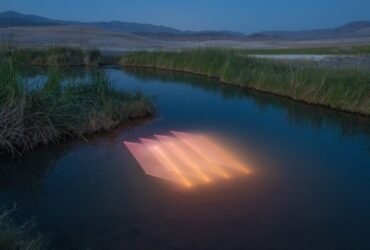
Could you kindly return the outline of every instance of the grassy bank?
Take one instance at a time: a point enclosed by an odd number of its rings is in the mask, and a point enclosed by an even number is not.
[[[33,232],[34,224],[33,222],[28,222],[22,225],[18,225],[14,222],[10,216],[12,210],[0,209],[0,249],[5,250],[37,250],[46,249],[45,245],[45,239],[39,234],[35,236]]]
[[[102,70],[92,69],[90,75],[84,79],[78,78],[65,78],[63,70],[56,66],[48,67],[45,79],[41,79],[36,83],[30,84],[25,75],[25,64],[23,60],[24,56],[21,51],[11,51],[7,50],[1,52],[0,66],[0,154],[21,154],[31,150],[37,146],[60,141],[68,137],[77,137],[82,138],[86,135],[100,131],[110,130],[124,122],[151,115],[154,111],[152,103],[140,93],[127,93],[119,91],[112,87],[111,83]]]
[[[121,58],[120,64],[124,66],[145,67],[151,67],[161,69],[187,72],[217,78],[222,82],[288,97],[298,101],[326,106],[335,109],[358,113],[365,115],[370,115],[370,70],[349,69],[337,68],[321,68],[308,64],[304,66],[284,63],[274,60],[258,59],[245,56],[245,51],[226,49],[195,49],[178,52],[134,52],[127,54]]]

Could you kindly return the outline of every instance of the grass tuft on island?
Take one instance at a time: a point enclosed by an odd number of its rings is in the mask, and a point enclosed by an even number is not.
[[[52,47],[46,50],[31,50],[29,49],[21,51],[23,55],[23,59],[27,64],[35,66],[57,66],[61,67],[80,66],[89,66],[94,67],[100,64],[104,60],[99,50],[95,49],[84,51],[80,49],[74,48]]]
[[[219,79],[223,83],[227,83],[291,98],[292,99],[312,104],[320,105],[336,109],[369,116],[370,114],[370,70],[366,70],[353,68],[322,68],[309,63],[289,63],[276,60],[263,59],[259,59],[247,56],[248,52],[243,50],[225,49],[193,49],[176,52],[160,51],[141,51],[128,53],[121,58],[120,63],[123,66],[138,67],[148,67],[166,70],[186,72]]]
[[[32,221],[27,222],[21,225],[17,225],[10,216],[13,210],[7,210],[2,208],[0,211],[0,249],[5,250],[37,250],[46,249],[46,242],[45,237],[39,234],[34,235],[34,222]]]
[[[105,76],[104,71],[97,68],[92,69],[88,78],[66,78],[62,68],[56,66],[48,67],[45,79],[30,83],[26,76],[22,52],[17,50],[1,50],[0,68],[0,154],[20,155],[33,149],[37,146],[57,142],[65,138],[75,136],[82,138],[86,135],[101,131],[108,131],[125,122],[132,120],[149,116],[155,112],[152,102],[140,93],[128,93],[120,91],[113,87],[109,79]]]
[[[16,51],[18,57],[18,61],[25,65],[32,66],[41,66],[39,67],[52,66],[65,67],[78,66],[95,67],[101,64],[111,64],[117,61],[116,57],[110,56],[112,57],[103,56],[101,52],[97,49],[83,50],[79,48],[71,47],[51,47],[46,49],[26,48],[18,48],[16,44],[18,43],[11,40],[6,42],[2,42],[0,46],[0,54],[2,55],[11,53],[15,54]]]

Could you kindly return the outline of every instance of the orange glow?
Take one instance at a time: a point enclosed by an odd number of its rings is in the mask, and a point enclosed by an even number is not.
[[[153,148],[158,154],[161,158],[165,160],[165,164],[167,163],[174,171],[180,178],[185,186],[190,187],[192,187],[193,186],[191,182],[186,178],[176,166],[176,165],[171,162],[166,155],[167,154],[164,154],[160,147],[155,146]]]
[[[187,165],[193,168],[197,174],[201,177],[201,179],[208,183],[212,181],[210,179],[201,169],[201,167],[199,167],[197,162],[195,161],[194,157],[190,157],[185,153],[183,149],[180,148],[179,143],[172,141],[170,137],[155,135],[163,144],[167,146],[167,148],[173,152],[179,159]]]
[[[199,140],[194,136],[188,133],[172,132],[181,142],[185,144],[200,156],[204,159],[206,160],[205,167],[206,165],[208,170],[214,171],[219,175],[225,178],[230,178],[231,176],[219,165],[223,165],[224,161],[216,161],[219,157],[214,151],[210,150],[206,146],[201,144]]]
[[[224,149],[219,145],[212,139],[208,136],[200,135],[202,136],[199,136],[203,141],[212,147],[218,152],[220,153],[220,156],[224,158],[226,162],[231,163],[226,166],[232,167],[246,174],[250,174],[251,172],[251,170],[247,167],[242,164],[237,158]]]
[[[251,170],[242,164],[240,162],[236,157],[226,150],[213,139],[209,136],[201,135],[195,135],[187,133],[179,132],[173,132],[172,133],[185,143],[192,147],[197,152],[202,155],[210,161],[221,165],[227,167],[232,168],[241,172],[245,174],[250,174]]]
[[[177,175],[163,168],[162,164],[157,160],[154,156],[143,144],[127,142],[123,142],[129,150],[135,157],[143,169],[146,174],[152,176],[165,179],[171,181],[175,182],[179,182],[179,179]]]
[[[140,139],[148,149],[161,163],[167,170],[172,171],[177,174],[179,181],[185,185],[183,186],[189,187],[193,186],[193,185],[186,176],[187,175],[183,170],[182,172],[180,167],[175,163],[173,161],[167,151],[165,154],[164,150],[163,145],[160,144],[153,140],[144,139]]]
[[[189,188],[201,184],[212,183],[221,177],[228,179],[239,172],[250,175],[251,171],[238,159],[216,142],[216,139],[203,135],[197,135],[180,132],[172,132],[173,136],[155,135],[156,140],[140,138],[141,143],[124,142],[125,145],[141,166],[146,174],[152,176],[168,180]]]

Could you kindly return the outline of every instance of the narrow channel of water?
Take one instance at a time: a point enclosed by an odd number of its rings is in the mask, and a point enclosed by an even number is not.
[[[16,220],[35,217],[40,230],[51,238],[51,247],[58,249],[293,249],[370,249],[370,119],[298,103],[279,97],[242,90],[231,86],[221,85],[215,81],[190,75],[149,70],[127,70],[111,67],[105,70],[117,87],[126,90],[140,90],[153,97],[158,108],[158,116],[137,126],[120,128],[111,133],[97,136],[86,142],[69,142],[63,145],[43,148],[24,158],[10,161],[0,160],[0,206],[9,206],[17,202]],[[217,181],[190,189],[185,189],[165,180],[148,176],[123,144],[123,140],[134,142],[142,138],[152,138],[156,134],[168,135],[171,131],[182,131],[192,133],[203,133],[222,138],[221,143],[243,159],[252,168],[252,174],[243,177]]]

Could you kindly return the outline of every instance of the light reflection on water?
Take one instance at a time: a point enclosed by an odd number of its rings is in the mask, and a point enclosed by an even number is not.
[[[253,171],[229,151],[225,149],[226,145],[221,145],[213,138],[209,136],[180,132],[171,131],[171,136],[155,135],[157,140],[140,138],[141,143],[123,142],[141,166],[146,174],[152,176],[160,178],[177,183],[183,187],[190,188],[202,184],[210,184],[216,177],[229,180],[237,174],[249,175]]]
[[[146,70],[122,70],[108,67],[107,72],[117,87],[129,90],[141,90],[154,98],[158,107],[159,116],[138,126],[121,128],[110,133],[90,138],[88,142],[80,141],[39,149],[33,154],[18,160],[1,160],[0,190],[0,204],[10,206],[14,201],[18,203],[17,219],[36,217],[41,231],[51,235],[52,246],[58,249],[84,248],[101,249],[212,249],[278,248],[291,249],[327,249],[336,248],[365,249],[370,248],[368,236],[370,221],[370,123],[369,119],[296,103],[278,97],[256,93],[218,84],[213,80],[186,75]],[[227,135],[216,143],[223,145],[234,145],[229,151],[245,160],[252,169],[252,175],[197,188],[196,192],[184,192],[163,180],[147,176],[130,152],[122,145],[123,141],[135,142],[139,138],[161,139],[152,135],[165,135],[172,131],[190,131],[197,134]]]

